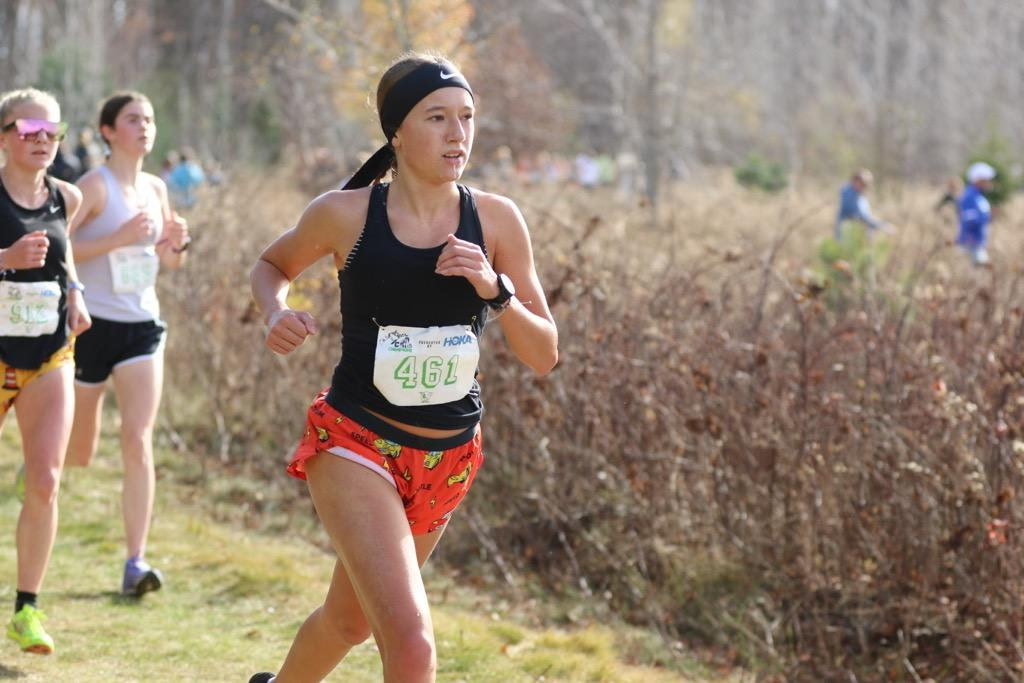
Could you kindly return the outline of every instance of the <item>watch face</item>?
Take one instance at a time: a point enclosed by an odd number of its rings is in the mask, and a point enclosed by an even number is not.
[[[506,290],[510,296],[515,296],[515,288],[513,283],[511,279],[505,274],[501,274],[498,276],[500,281],[499,285],[502,289]]]

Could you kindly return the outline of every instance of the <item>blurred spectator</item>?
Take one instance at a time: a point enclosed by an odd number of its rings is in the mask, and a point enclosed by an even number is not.
[[[962,190],[962,183],[958,177],[952,177],[947,182],[945,186],[944,193],[933,209],[937,212],[941,211],[945,206],[950,205],[955,211],[958,203],[958,198]]]
[[[600,168],[596,160],[590,155],[584,152],[580,152],[575,159],[575,179],[583,188],[592,188],[597,186],[600,181]]]
[[[983,194],[992,188],[997,173],[992,166],[983,162],[977,162],[968,167],[966,175],[968,184],[959,200],[958,205],[960,227],[956,243],[969,253],[975,265],[985,265],[990,261],[987,249],[989,226],[991,219],[991,205]]]
[[[176,150],[169,150],[161,165],[160,173],[159,174],[162,180],[164,180],[165,184],[169,183],[170,174],[180,162],[180,156]]]
[[[53,162],[47,170],[48,175],[55,177],[68,182],[74,182],[81,174],[81,169],[77,158],[68,152],[66,143],[61,143],[58,148],[56,155]]]
[[[639,176],[639,163],[636,155],[628,150],[621,150],[617,156],[616,161],[618,176],[618,190],[620,195],[624,198],[631,197],[635,192]]]
[[[872,215],[870,205],[865,195],[873,181],[872,172],[866,169],[862,169],[853,174],[850,181],[841,188],[840,195],[839,208],[835,224],[835,237],[838,241],[842,238],[843,222],[848,221],[857,221],[862,223],[872,232],[876,230],[886,230],[889,225]]]
[[[206,178],[209,185],[214,186],[218,186],[226,182],[226,174],[223,167],[217,159],[212,157],[207,160],[206,167]]]
[[[197,198],[197,189],[207,180],[204,171],[195,160],[195,152],[189,148],[183,148],[180,152],[180,161],[171,171],[166,182],[173,202],[179,207],[190,208],[195,205]]]
[[[532,167],[531,180],[537,184],[546,184],[552,181],[556,174],[555,163],[550,153],[542,151],[537,153]]]
[[[510,182],[515,175],[515,164],[513,154],[511,148],[506,145],[501,145],[494,151],[493,168],[496,175],[496,179],[499,183],[504,184]]]
[[[607,154],[601,154],[596,158],[596,162],[598,169],[599,184],[603,186],[608,186],[614,184],[616,177],[616,168],[614,160]]]
[[[94,130],[90,126],[85,126],[80,130],[74,154],[78,161],[80,170],[80,175],[104,163],[105,156],[102,147],[96,142]]]

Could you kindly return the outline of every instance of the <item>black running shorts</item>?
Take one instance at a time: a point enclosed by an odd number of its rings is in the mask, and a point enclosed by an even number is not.
[[[150,321],[125,323],[93,317],[91,327],[75,340],[75,381],[85,384],[99,384],[105,382],[115,367],[147,359],[156,355],[162,351],[165,328],[162,322]]]

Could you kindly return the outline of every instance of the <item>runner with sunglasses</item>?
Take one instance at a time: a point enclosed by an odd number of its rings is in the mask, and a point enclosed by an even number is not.
[[[121,589],[124,594],[139,597],[162,586],[162,573],[145,562],[145,552],[154,499],[155,477],[152,447],[152,433],[162,389],[165,324],[161,319],[155,284],[160,267],[176,268],[183,265],[190,240],[186,223],[170,209],[165,183],[157,176],[141,171],[144,158],[152,149],[156,133],[153,109],[148,97],[136,92],[122,92],[109,97],[100,108],[99,131],[111,150],[106,162],[77,181],[83,196],[82,209],[70,227],[94,327],[76,344],[76,411],[68,453],[69,466],[88,466],[98,444],[105,387],[111,375],[121,420],[121,446],[124,469],[122,504],[127,550]]]
[[[326,192],[311,203],[296,224],[265,249],[252,272],[253,294],[268,323],[267,346],[277,354],[289,354],[320,327],[309,313],[287,308],[289,283],[322,257],[332,257],[341,283],[342,355],[329,388],[316,397],[308,412],[306,430],[287,472],[307,481],[311,497],[338,557],[326,599],[301,626],[279,674],[255,673],[250,683],[322,680],[352,648],[373,633],[381,654],[385,681],[411,683],[435,680],[436,656],[430,611],[420,571],[483,463],[480,423],[482,408],[476,375],[480,336],[487,318],[496,316],[513,354],[540,375],[549,372],[557,361],[557,333],[535,270],[529,235],[521,214],[510,199],[458,185],[474,141],[474,97],[467,81],[448,60],[414,53],[399,60],[384,73],[377,90],[377,104],[387,143],[357,172],[342,191]],[[394,164],[396,171],[391,184],[376,184]]]
[[[71,184],[46,176],[67,126],[60,121],[60,107],[52,95],[30,88],[0,95],[0,148],[6,161],[0,170],[0,418],[0,429],[7,413],[14,406],[21,436],[24,462],[24,495],[16,533],[18,571],[15,613],[6,633],[23,651],[46,655],[54,651],[54,642],[41,623],[45,616],[36,605],[57,532],[59,483],[74,410],[72,337],[88,329],[90,322],[74,266],[67,225],[81,204],[81,193]]]

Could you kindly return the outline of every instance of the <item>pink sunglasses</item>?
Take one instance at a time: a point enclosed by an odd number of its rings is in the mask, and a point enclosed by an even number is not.
[[[18,118],[1,129],[4,133],[16,128],[19,139],[23,141],[30,139],[38,140],[40,132],[44,134],[47,141],[62,141],[65,137],[69,125],[65,122],[55,122],[39,119],[26,119]]]

